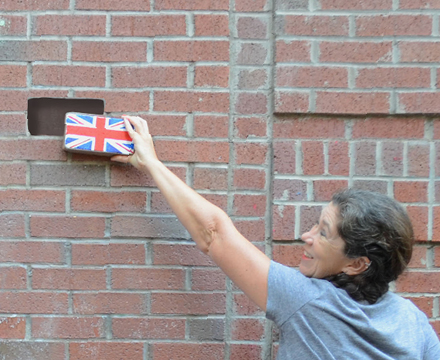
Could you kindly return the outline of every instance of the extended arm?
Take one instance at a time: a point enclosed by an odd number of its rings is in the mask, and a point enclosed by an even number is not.
[[[175,175],[157,158],[146,121],[138,117],[125,117],[127,129],[135,144],[136,153],[130,156],[115,156],[111,160],[123,162],[129,162],[141,171],[149,172],[174,212],[191,235],[199,249],[210,256],[213,260],[238,287],[265,311],[267,298],[267,282],[270,259],[239,233],[225,212],[205,199],[188,186]],[[130,124],[134,126],[135,132]]]

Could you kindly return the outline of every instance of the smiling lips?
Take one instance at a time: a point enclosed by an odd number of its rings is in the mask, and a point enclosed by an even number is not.
[[[303,256],[302,255],[303,259],[313,259],[313,255],[312,257],[308,252],[304,251]]]

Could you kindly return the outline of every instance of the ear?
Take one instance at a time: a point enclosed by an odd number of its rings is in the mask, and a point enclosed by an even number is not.
[[[342,272],[346,273],[346,274],[351,276],[360,274],[361,273],[368,269],[371,263],[370,259],[368,257],[365,256],[352,259],[346,264],[342,270]]]

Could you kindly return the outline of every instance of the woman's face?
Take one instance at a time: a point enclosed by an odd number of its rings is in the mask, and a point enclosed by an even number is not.
[[[299,268],[301,273],[308,277],[317,278],[322,278],[343,272],[344,268],[352,261],[344,255],[344,248],[345,242],[338,234],[337,229],[338,215],[339,213],[337,208],[331,202],[322,212],[318,223],[314,225],[310,231],[302,234],[301,239],[305,242],[304,247],[304,251]]]

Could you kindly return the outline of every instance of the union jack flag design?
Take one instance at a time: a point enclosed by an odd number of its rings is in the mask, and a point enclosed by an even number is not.
[[[134,153],[134,145],[125,127],[123,119],[106,117],[99,115],[93,115],[78,113],[67,113],[65,120],[65,133],[64,146],[66,150],[79,151],[83,152],[86,151],[113,154],[118,154],[129,155]]]

